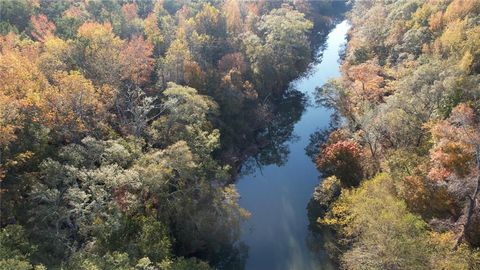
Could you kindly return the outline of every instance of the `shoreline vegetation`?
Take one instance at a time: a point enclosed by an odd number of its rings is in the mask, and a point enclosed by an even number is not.
[[[335,110],[331,128],[312,135],[308,149],[324,179],[315,190],[313,198],[308,207],[312,227],[320,233],[334,234],[323,244],[342,269],[480,269],[480,19],[480,2],[473,0],[419,1],[355,1],[347,16],[351,23],[346,54],[342,64],[342,76],[317,89],[317,103]]]
[[[278,133],[268,133],[282,123],[275,110],[288,93],[287,84],[304,72],[312,61],[313,49],[319,45],[317,32],[327,33],[335,17],[346,8],[341,1],[161,1],[135,0],[73,1],[0,0],[0,172],[1,194],[0,243],[0,269],[243,269],[248,250],[238,242],[240,224],[249,214],[237,204],[239,196],[233,184],[237,169],[245,159],[269,148],[274,149],[261,160],[262,164],[277,162],[275,147],[290,137],[288,127]]]

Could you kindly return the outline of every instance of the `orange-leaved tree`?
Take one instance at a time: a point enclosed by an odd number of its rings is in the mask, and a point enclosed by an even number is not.
[[[353,186],[357,186],[360,182],[362,175],[362,167],[360,161],[362,155],[360,146],[354,140],[342,140],[326,146],[325,146],[317,157],[316,164],[318,169],[328,175],[334,175],[339,178],[343,186],[349,187]]]
[[[478,118],[474,110],[466,104],[463,103],[456,106],[453,110],[449,118],[434,125],[432,129],[432,134],[435,141],[435,145],[432,149],[430,154],[432,166],[429,173],[429,177],[438,184],[447,184],[449,192],[455,195],[457,202],[463,208],[456,222],[457,232],[457,245],[466,240],[477,245],[480,234],[479,227],[479,209],[478,197],[480,190],[480,126],[478,122]]]

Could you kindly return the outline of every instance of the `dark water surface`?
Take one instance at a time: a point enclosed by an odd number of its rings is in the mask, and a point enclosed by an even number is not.
[[[324,50],[319,52],[317,58],[322,60],[311,67],[309,74],[291,83],[291,87],[303,93],[309,101],[299,121],[294,126],[293,137],[286,145],[289,151],[285,161],[281,166],[271,165],[255,169],[252,173],[242,176],[236,184],[241,197],[240,204],[252,214],[251,218],[243,225],[241,239],[248,247],[248,257],[245,269],[335,269],[324,253],[315,253],[307,246],[307,238],[309,237],[308,220],[306,207],[319,180],[319,174],[312,162],[305,152],[305,148],[309,142],[309,136],[319,128],[328,127],[331,112],[324,108],[314,106],[313,97],[315,88],[325,83],[328,79],[339,75],[339,55],[346,41],[346,34],[349,27],[349,23],[345,21],[337,25],[328,36]]]

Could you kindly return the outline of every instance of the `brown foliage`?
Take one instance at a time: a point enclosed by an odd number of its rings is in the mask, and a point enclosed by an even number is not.
[[[383,98],[386,93],[386,89],[384,87],[384,79],[381,75],[382,69],[375,60],[370,60],[364,63],[350,67],[347,71],[347,76],[352,82],[351,89],[354,93],[354,98],[358,99],[357,102],[365,101],[376,102],[381,102]]]
[[[242,53],[236,52],[238,53],[233,53],[224,55],[219,61],[218,63],[218,67],[221,72],[227,72],[232,69],[237,69],[240,73],[244,74],[246,70],[247,66],[244,57]]]
[[[125,18],[128,22],[130,22],[138,18],[138,8],[136,3],[127,3],[122,6],[122,11]]]
[[[432,133],[436,141],[435,147],[431,151],[431,155],[432,167],[429,174],[430,178],[434,180],[447,180],[451,177],[458,177],[462,178],[473,172],[475,168],[475,159],[476,151],[475,146],[480,144],[480,131],[476,122],[474,111],[470,107],[465,104],[459,104],[452,112],[449,118],[436,124],[432,129]]]
[[[137,36],[132,38],[129,42],[125,44],[120,54],[120,59],[122,63],[122,79],[128,79],[138,85],[141,85],[149,81],[152,72],[154,68],[154,64],[155,62],[152,56],[153,54],[153,45],[151,42],[144,40],[142,36]]]
[[[37,40],[41,42],[45,42],[46,38],[52,35],[56,28],[53,22],[50,22],[47,17],[43,14],[39,14],[39,15],[31,17],[31,21],[33,29],[31,33],[33,37]]]

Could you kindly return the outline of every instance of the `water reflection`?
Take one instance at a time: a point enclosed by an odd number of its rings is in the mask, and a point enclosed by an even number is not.
[[[314,101],[311,97],[299,90],[295,84],[291,84],[286,92],[282,96],[275,99],[269,100],[267,109],[270,115],[266,120],[267,124],[263,130],[258,133],[254,143],[258,148],[242,165],[240,176],[254,173],[256,169],[261,173],[262,167],[270,165],[283,166],[286,162],[290,152],[288,144],[297,141],[298,137],[294,132],[294,126],[301,118],[307,106],[312,106]],[[301,78],[308,78],[313,75],[316,71],[314,67],[320,64],[327,44],[326,39],[327,35],[318,34],[313,45],[316,46],[312,58],[311,67],[305,71]],[[327,29],[331,30],[335,24],[333,24]],[[324,28],[323,31],[328,31]]]
[[[314,165],[305,153],[305,149],[309,143],[310,135],[318,129],[329,127],[331,112],[328,108],[313,106],[312,102],[316,87],[325,83],[327,79],[339,75],[339,54],[345,41],[346,33],[349,27],[348,23],[344,22],[337,25],[328,37],[323,55],[318,54],[317,57],[322,57],[322,61],[312,66],[309,73],[291,84],[291,88],[283,99],[270,122],[259,138],[258,143],[263,145],[257,155],[246,164],[249,170],[243,168],[244,172],[237,185],[241,197],[240,204],[252,213],[251,219],[244,224],[241,240],[249,246],[248,258],[244,268],[248,269],[335,269],[335,265],[326,255],[324,247],[326,236],[319,233],[309,220],[306,207],[317,184],[319,175]]]
[[[289,153],[289,149],[286,142],[293,142],[298,138],[293,132],[295,123],[299,121],[305,109],[306,99],[305,94],[297,90],[291,89],[286,92],[281,100],[274,102],[277,106],[269,125],[259,136],[260,140],[268,140],[268,144],[260,150],[256,158],[259,165],[264,166],[274,164],[281,167],[286,162]]]
[[[213,264],[219,269],[238,270],[246,269],[245,268],[246,261],[248,257],[248,247],[242,241],[238,241],[235,243],[230,243],[221,248],[220,249],[217,255],[218,260],[212,260]]]

